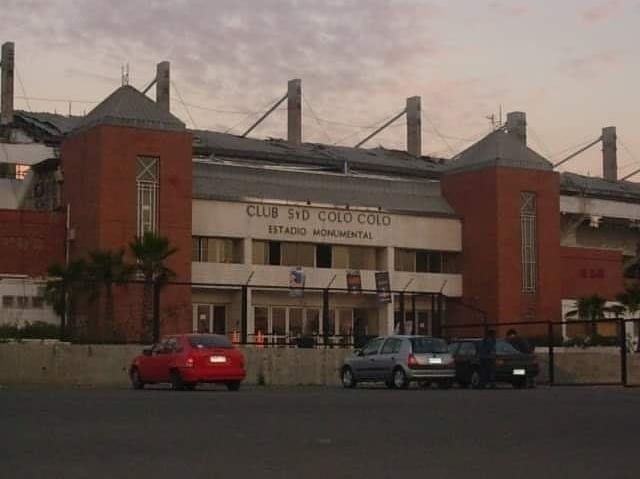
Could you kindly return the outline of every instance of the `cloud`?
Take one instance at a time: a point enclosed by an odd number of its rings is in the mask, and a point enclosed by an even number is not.
[[[488,6],[489,10],[511,17],[520,17],[525,15],[531,12],[530,4],[522,4],[514,5],[513,0],[509,0],[511,1],[508,3],[504,1],[494,1],[490,2]]]
[[[589,8],[584,10],[580,14],[580,18],[584,23],[591,24],[605,22],[618,15],[623,10],[627,3],[625,0],[604,0]]]
[[[577,79],[583,80],[594,77],[607,68],[617,67],[621,62],[623,55],[622,51],[612,50],[608,50],[593,53],[585,56],[577,57],[567,61],[560,65],[560,69],[571,76]]]

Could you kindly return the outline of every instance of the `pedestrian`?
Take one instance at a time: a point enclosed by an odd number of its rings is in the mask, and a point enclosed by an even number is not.
[[[512,328],[507,331],[507,335],[506,339],[515,349],[524,354],[530,354],[534,351],[530,343],[524,337],[520,336],[516,330]]]
[[[496,366],[496,334],[494,330],[488,330],[480,344],[479,350],[480,370],[481,382],[480,386],[483,388],[488,385],[491,389],[495,388]]]

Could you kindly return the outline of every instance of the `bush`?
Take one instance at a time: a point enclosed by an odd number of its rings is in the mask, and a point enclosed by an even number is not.
[[[8,324],[0,325],[0,339],[58,339],[60,335],[60,327],[57,325],[41,321],[36,321],[32,323],[26,322],[23,327],[19,327],[15,324]]]

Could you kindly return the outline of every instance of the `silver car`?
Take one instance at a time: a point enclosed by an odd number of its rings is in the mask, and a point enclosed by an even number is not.
[[[390,388],[406,389],[413,380],[419,382],[423,385],[434,383],[443,388],[449,388],[453,383],[455,376],[455,365],[453,356],[449,353],[446,341],[442,339],[424,336],[413,336],[396,335],[385,337],[379,337],[371,340],[361,349],[354,351],[354,354],[346,358],[340,372],[343,386],[347,388],[354,388],[358,382],[384,382]]]

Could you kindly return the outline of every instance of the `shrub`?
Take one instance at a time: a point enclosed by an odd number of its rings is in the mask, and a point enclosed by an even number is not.
[[[0,338],[9,339],[58,339],[60,335],[60,329],[58,325],[53,324],[41,321],[36,321],[32,323],[26,322],[23,327],[19,327],[15,324],[8,324],[0,325]]]

